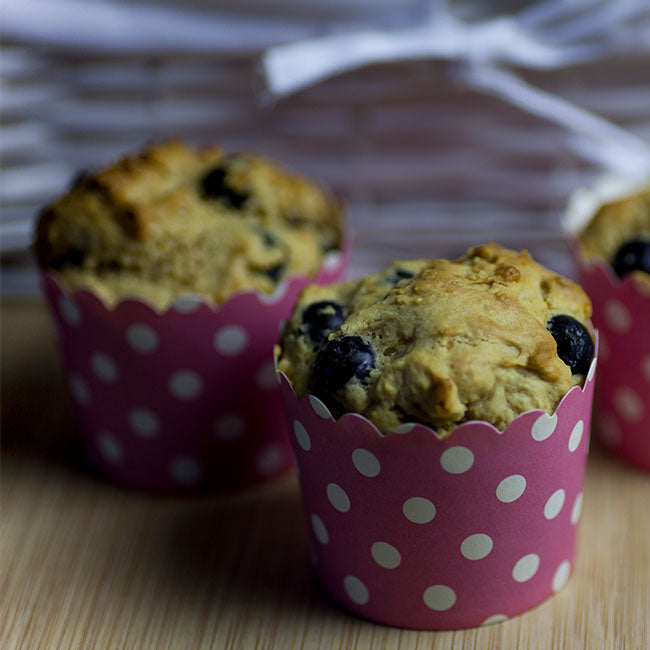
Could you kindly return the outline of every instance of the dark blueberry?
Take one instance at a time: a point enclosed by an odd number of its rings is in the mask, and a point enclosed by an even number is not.
[[[278,247],[278,241],[275,235],[268,231],[264,229],[260,229],[259,233],[265,247],[269,248]]]
[[[552,318],[549,322],[547,328],[556,341],[558,355],[562,361],[570,367],[573,374],[587,374],[594,352],[594,344],[586,327],[572,317],[564,315],[559,315]]]
[[[339,250],[340,247],[338,242],[335,238],[331,237],[327,237],[321,241],[320,247],[323,254],[326,254],[332,251]]]
[[[411,271],[404,269],[398,268],[393,271],[393,274],[389,277],[389,281],[394,284],[402,280],[407,279],[414,277],[415,273]]]
[[[366,379],[375,365],[375,357],[372,347],[359,336],[348,336],[330,340],[321,350],[317,356],[312,377],[312,389],[326,400],[330,398],[354,377],[362,381]]]
[[[272,281],[277,283],[284,273],[285,267],[284,263],[280,263],[272,267],[263,271],[263,273],[269,277]]]
[[[219,199],[229,206],[240,209],[247,200],[249,196],[230,187],[226,183],[227,171],[221,167],[216,167],[203,176],[200,182],[201,193],[208,198]]]
[[[315,343],[321,343],[325,341],[330,333],[338,327],[345,319],[341,305],[332,301],[321,301],[311,304],[303,313],[303,323],[306,327],[309,338]]]
[[[85,252],[81,250],[69,250],[64,253],[51,262],[51,266],[56,269],[60,269],[67,266],[79,267],[83,264],[85,257]]]
[[[633,240],[626,243],[619,249],[614,258],[612,265],[614,270],[620,278],[635,270],[641,270],[650,273],[650,241]]]

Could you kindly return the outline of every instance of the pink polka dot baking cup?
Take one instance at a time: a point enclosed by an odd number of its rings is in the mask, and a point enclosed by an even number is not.
[[[600,333],[600,368],[595,403],[594,430],[604,444],[619,456],[636,465],[650,471],[650,290],[630,277],[619,279],[605,262],[587,263],[576,246],[576,260],[581,284],[592,300],[594,308],[593,321]]]
[[[282,284],[273,296],[249,292],[239,293],[218,307],[196,296],[182,296],[161,314],[143,299],[126,298],[110,309],[91,290],[68,291],[53,272],[43,275],[43,286],[57,329],[78,421],[93,464],[115,482],[147,490],[179,491],[230,488],[267,480],[291,468],[291,457],[272,354],[281,322],[288,316],[300,290],[310,281],[297,276]],[[346,254],[330,253],[315,280],[324,284],[339,279],[344,269]]]
[[[580,516],[596,363],[594,359],[584,388],[576,387],[567,393],[552,416],[538,409],[521,415],[502,433],[488,423],[475,421],[462,424],[443,441],[427,426],[407,424],[384,436],[366,417],[347,413],[336,422],[320,399],[308,394],[298,400],[287,378],[281,374],[282,391],[301,488],[314,565],[326,590],[345,608],[365,618],[395,626],[431,630],[473,627],[502,621],[535,606],[564,587],[573,569],[576,532]]]

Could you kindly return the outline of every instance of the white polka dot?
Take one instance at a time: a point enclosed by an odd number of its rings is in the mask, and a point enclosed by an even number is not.
[[[404,434],[408,433],[413,430],[416,425],[415,423],[405,423],[397,426],[390,431],[398,434]]]
[[[158,336],[155,330],[151,327],[145,324],[136,323],[130,326],[127,330],[126,334],[127,340],[131,347],[135,350],[142,353],[149,353],[154,351],[158,344]]]
[[[102,353],[96,352],[91,356],[91,366],[96,376],[105,383],[112,383],[117,379],[118,373],[116,364],[110,357]]]
[[[474,462],[474,455],[468,448],[461,446],[448,448],[442,455],[440,461],[443,469],[452,474],[460,474],[469,470],[472,466]]]
[[[354,576],[346,576],[343,582],[346,593],[353,602],[359,605],[365,605],[369,600],[369,593],[367,588],[361,580]]]
[[[342,261],[342,253],[336,251],[332,251],[334,252],[327,253],[323,259],[322,264],[323,269],[331,272],[338,269]]]
[[[463,540],[460,547],[461,553],[466,559],[473,560],[479,560],[484,558],[492,552],[493,545],[493,541],[491,537],[482,533],[477,533],[469,536]]]
[[[214,340],[214,344],[217,351],[226,356],[236,356],[244,350],[248,341],[248,336],[245,330],[240,325],[231,325],[221,328],[215,335]]]
[[[604,443],[609,447],[616,447],[622,442],[622,436],[618,421],[614,414],[609,412],[600,413],[599,422],[599,433]]]
[[[559,565],[554,574],[552,581],[552,586],[553,592],[557,593],[567,584],[570,574],[571,566],[569,561],[565,560]]]
[[[332,419],[332,416],[329,410],[322,401],[313,395],[309,395],[309,400],[312,408],[317,415],[323,419]]]
[[[199,396],[202,390],[202,382],[200,377],[194,371],[181,370],[172,374],[169,381],[169,391],[177,398],[183,400],[190,400]]]
[[[519,499],[526,489],[526,479],[521,475],[516,474],[507,477],[500,482],[496,490],[496,495],[499,500],[504,503],[510,503]]]
[[[531,434],[534,440],[539,441],[544,441],[552,435],[557,425],[557,413],[550,416],[546,413],[543,413],[534,423],[531,430]]]
[[[524,556],[514,565],[512,573],[513,579],[518,582],[525,582],[531,579],[537,572],[539,568],[540,560],[539,556],[533,553]]]
[[[444,585],[433,585],[426,589],[423,595],[423,599],[426,606],[435,611],[446,611],[452,607],[456,601],[456,595],[453,589]]]
[[[73,301],[65,297],[61,296],[58,303],[60,315],[65,322],[71,326],[75,326],[79,324],[81,320],[81,314],[79,309]]]
[[[297,420],[294,420],[293,427],[295,436],[298,443],[302,449],[306,451],[310,451],[311,447],[311,439],[307,431],[302,423]]]
[[[255,462],[256,469],[259,475],[269,476],[281,470],[286,462],[286,455],[284,449],[280,446],[276,444],[270,444],[263,448],[258,455]]]
[[[170,467],[170,473],[174,481],[182,485],[191,485],[195,484],[200,480],[202,473],[202,469],[200,464],[194,457],[187,455],[180,455],[171,460]]]
[[[570,519],[572,524],[575,525],[577,524],[580,518],[582,509],[583,498],[583,494],[581,491],[577,496],[574,502],[571,513],[571,517]]]
[[[370,452],[362,448],[358,448],[352,452],[352,460],[355,467],[363,476],[370,477],[376,477],[380,472],[380,464],[377,458]]]
[[[70,386],[71,392],[75,400],[84,406],[90,402],[90,392],[84,380],[80,375],[75,373],[70,376]]]
[[[255,373],[255,382],[258,387],[263,390],[272,390],[276,389],[278,385],[278,381],[273,360],[269,360],[262,364]]]
[[[393,569],[399,566],[401,562],[401,555],[397,549],[391,544],[384,542],[375,542],[371,548],[371,554],[376,563],[380,566],[387,569]]]
[[[418,524],[425,524],[433,520],[436,514],[436,509],[434,504],[428,499],[421,497],[411,497],[404,502],[403,507],[403,512],[406,518],[412,522]]]
[[[564,489],[557,489],[547,501],[544,507],[544,515],[547,520],[551,520],[557,517],[561,510],[565,502],[566,494]]]
[[[240,439],[244,434],[246,430],[246,424],[243,417],[235,413],[223,413],[215,420],[213,428],[215,434],[217,438],[225,442],[230,442]]]
[[[197,310],[202,302],[202,298],[197,295],[192,295],[188,294],[177,298],[172,302],[172,308],[179,313],[188,314]]]
[[[626,333],[630,330],[632,322],[631,316],[627,308],[620,302],[616,300],[610,300],[605,305],[605,309],[604,313],[605,319],[612,330],[621,334]]]
[[[489,617],[482,622],[480,626],[485,626],[495,624],[509,619],[507,616],[502,614],[497,614]]]
[[[329,535],[326,527],[321,518],[315,514],[311,514],[311,520],[312,528],[317,540],[324,545],[328,543],[329,539]]]
[[[587,382],[592,382],[595,374],[596,364],[595,359],[591,362],[587,376]]]
[[[641,363],[642,372],[645,378],[649,383],[650,381],[650,356],[645,358],[644,358]]]
[[[614,401],[615,407],[622,419],[628,422],[638,422],[643,419],[645,410],[642,399],[639,396],[633,389],[624,386],[618,388],[614,394]]]
[[[326,491],[328,499],[333,507],[338,511],[344,513],[350,511],[350,501],[346,492],[338,485],[334,483],[329,483],[327,486]]]
[[[105,432],[99,432],[97,440],[97,444],[102,457],[107,461],[111,463],[118,463],[122,460],[123,452],[121,444],[111,433]]]
[[[570,452],[574,452],[579,446],[582,439],[583,434],[584,430],[584,422],[581,420],[579,420],[574,427],[570,435],[568,446]]]
[[[149,439],[155,437],[159,430],[160,424],[158,419],[152,411],[142,408],[137,408],[130,411],[128,419],[131,429],[140,437]]]

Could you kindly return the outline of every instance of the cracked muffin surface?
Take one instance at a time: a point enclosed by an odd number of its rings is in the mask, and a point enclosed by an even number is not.
[[[101,172],[81,176],[65,194],[42,211],[39,218],[34,248],[40,267],[57,270],[71,289],[91,287],[111,304],[125,295],[143,296],[161,308],[183,293],[199,294],[219,304],[238,291],[253,289],[270,294],[284,277],[299,275],[314,276],[327,252],[340,248],[342,236],[340,203],[307,179],[286,171],[264,157],[251,153],[227,154],[215,145],[196,149],[179,141],[168,141],[122,159]]]
[[[336,285],[307,287],[302,293],[283,332],[277,367],[289,377],[299,397],[308,392],[322,399],[337,417],[346,412],[363,413],[384,432],[409,421],[430,425],[443,437],[465,420],[486,420],[502,430],[522,412],[538,408],[551,413],[571,386],[582,384],[595,350],[588,323],[591,312],[591,301],[577,284],[538,265],[526,251],[517,253],[492,244],[474,248],[458,260],[416,260],[396,262],[379,273]]]

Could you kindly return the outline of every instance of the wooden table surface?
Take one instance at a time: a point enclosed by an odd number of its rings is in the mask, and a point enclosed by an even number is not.
[[[650,477],[609,458],[596,444],[591,444],[576,572],[565,590],[533,611],[499,625],[453,632],[418,632],[381,626],[346,614],[322,592],[311,569],[296,481],[293,476],[237,494],[183,498],[157,497],[119,490],[84,470],[48,322],[40,302],[4,302],[2,306],[2,490],[0,648],[342,648],[455,649],[466,648],[605,648],[650,649]]]

